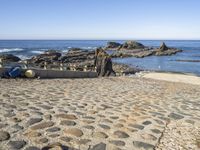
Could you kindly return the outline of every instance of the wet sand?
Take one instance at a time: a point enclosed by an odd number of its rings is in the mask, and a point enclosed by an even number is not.
[[[194,149],[200,149],[200,85],[196,85],[163,81],[138,77],[117,77],[113,78],[83,79],[73,79],[35,80],[10,80],[0,79],[0,149],[4,150],[17,149],[30,150],[34,148],[34,150],[40,149],[46,146],[54,144],[54,148],[58,148],[62,146],[69,147],[69,149],[92,150],[126,150],[149,149],[169,150]]]

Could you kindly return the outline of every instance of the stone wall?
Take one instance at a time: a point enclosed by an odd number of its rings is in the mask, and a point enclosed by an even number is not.
[[[53,70],[49,70],[37,69],[33,69],[37,76],[39,76],[41,78],[93,78],[97,77],[97,73],[95,72],[88,72],[76,71],[72,71],[66,70],[68,71]],[[0,77],[2,77],[3,73],[4,72],[9,69],[7,68],[0,68]]]

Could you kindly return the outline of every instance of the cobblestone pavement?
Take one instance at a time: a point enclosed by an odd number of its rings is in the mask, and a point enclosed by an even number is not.
[[[144,149],[175,150],[200,149],[200,86],[187,84],[166,82],[140,78],[136,77],[118,77],[114,78],[85,79],[43,80],[0,80],[0,149],[5,150],[15,150],[19,149],[28,150],[50,149],[89,150],[131,150]]]

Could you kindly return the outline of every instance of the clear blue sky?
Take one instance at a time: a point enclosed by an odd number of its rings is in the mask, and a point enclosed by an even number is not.
[[[200,0],[0,0],[0,39],[200,39]]]

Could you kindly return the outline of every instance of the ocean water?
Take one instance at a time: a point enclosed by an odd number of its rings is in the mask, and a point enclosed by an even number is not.
[[[178,48],[183,50],[183,52],[172,56],[154,56],[143,58],[126,58],[120,59],[122,58],[113,59],[114,63],[115,62],[131,65],[129,66],[137,66],[141,68],[146,70],[167,71],[177,72],[190,73],[200,75],[200,62],[186,62],[174,61],[177,60],[200,60],[200,41],[179,41],[173,40],[175,41],[164,41],[169,47],[173,47]],[[93,50],[101,46],[105,46],[108,41],[104,40],[75,40],[77,41],[69,40],[0,40],[0,53],[9,53],[18,56],[23,59],[31,57],[42,53],[47,50],[58,50],[62,52],[66,52],[70,49],[68,48],[77,47],[85,49]],[[159,47],[162,41],[156,40],[142,40],[138,41],[147,46]],[[122,43],[125,41],[115,41]]]

